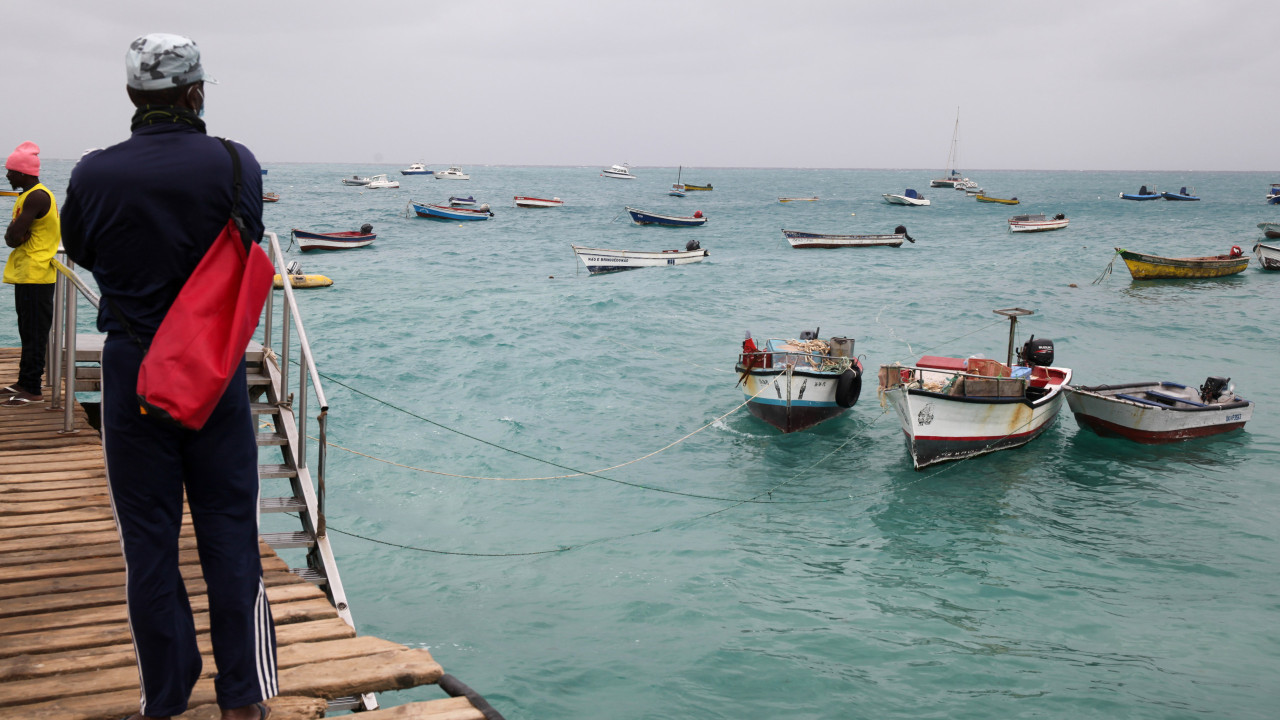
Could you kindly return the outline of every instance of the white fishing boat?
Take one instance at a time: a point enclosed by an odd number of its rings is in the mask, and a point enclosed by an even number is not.
[[[572,245],[574,253],[582,262],[590,274],[600,274],[649,267],[681,265],[700,262],[709,256],[709,251],[700,248],[700,244],[695,240],[691,240],[684,250],[646,251],[635,251],[595,248]]]
[[[966,358],[923,356],[913,365],[881,365],[879,372],[879,391],[884,401],[893,407],[899,417],[915,469],[946,461],[957,460],[1024,445],[1042,434],[1057,416],[1062,405],[1063,391],[1071,380],[1071,369],[1053,366],[1053,342],[1031,336],[1018,353],[1019,364],[1013,365],[1013,349],[1017,318],[1034,312],[1016,307],[994,311],[1011,319],[1008,362],[975,357]]]
[[[471,180],[470,175],[463,172],[461,168],[456,166],[452,166],[445,170],[434,172],[432,176],[436,179],[467,180]]]
[[[959,129],[959,108],[957,109],[954,131],[946,164],[946,174],[941,178],[933,179],[930,183],[930,187],[947,187],[961,189],[966,189],[976,187],[976,183],[962,175],[956,168],[959,164],[958,151]]]
[[[926,206],[930,205],[930,201],[919,194],[916,190],[908,188],[901,194],[883,194],[882,196],[886,202],[890,204],[912,206]]]
[[[1280,247],[1259,242],[1254,245],[1253,250],[1261,266],[1264,270],[1275,271],[1280,270]]]
[[[352,186],[363,186],[368,185],[372,178],[354,175],[349,178],[343,178],[341,182],[345,185]]]
[[[1263,232],[1265,237],[1271,239],[1280,239],[1280,222],[1262,222],[1257,224],[1257,227]]]
[[[602,170],[601,175],[604,177],[619,179],[636,179],[636,176],[631,173],[628,165],[619,165],[615,164],[609,168]]]
[[[1048,219],[1045,214],[1028,214],[1012,216],[1008,221],[1009,232],[1038,232],[1056,230],[1067,227],[1069,222],[1063,213],[1059,213]]]
[[[1146,444],[1162,444],[1219,434],[1242,428],[1252,415],[1253,403],[1235,394],[1229,378],[1209,377],[1199,389],[1171,382],[1145,382],[1085,387],[1067,387],[1066,398],[1079,426],[1105,436],[1115,436]]]
[[[900,247],[904,240],[914,243],[914,239],[908,235],[905,226],[898,225],[892,234],[856,235],[822,234],[782,229],[782,233],[792,248],[801,249],[858,247],[887,246]]]
[[[801,331],[799,339],[769,338],[758,348],[749,332],[743,343],[743,350],[735,369],[739,376],[738,382],[747,398],[748,411],[784,433],[803,430],[844,413],[858,401],[862,385],[863,367],[854,354],[854,338],[838,337],[822,340],[816,331]]]
[[[399,181],[394,180],[390,180],[386,174],[378,174],[370,177],[366,187],[370,189],[393,189],[401,187]]]

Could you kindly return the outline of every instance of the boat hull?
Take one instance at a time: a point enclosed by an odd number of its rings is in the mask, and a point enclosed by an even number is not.
[[[1280,247],[1269,245],[1260,242],[1255,244],[1253,250],[1261,266],[1264,270],[1275,271],[1280,271]]]
[[[1159,390],[1172,384],[1155,382],[1067,389],[1067,402],[1079,426],[1103,436],[1118,437],[1145,444],[1164,444],[1220,434],[1242,428],[1252,415],[1253,403],[1246,401],[1186,408],[1164,407],[1137,399],[1140,394],[1149,389]]]
[[[785,368],[745,370],[741,363],[736,368],[739,375],[746,373],[742,386],[748,401],[747,406],[750,413],[784,433],[798,432],[839,416],[849,410],[836,402],[836,394],[841,373],[797,370],[788,373]],[[863,374],[861,364],[854,360],[854,366],[859,376]]]
[[[782,232],[792,248],[801,249],[886,246],[893,247],[901,246],[905,238],[905,234],[857,235],[840,235],[808,233],[783,229]]]
[[[802,202],[815,202],[820,199],[816,196],[812,197],[779,197],[779,203]]]
[[[1021,201],[1016,198],[1005,199],[992,197],[981,194],[977,194],[975,197],[975,201],[986,203],[995,203],[1007,205],[1019,205]]]
[[[1258,228],[1263,231],[1264,237],[1271,239],[1280,239],[1280,223],[1272,222],[1264,222],[1258,224]]]
[[[288,274],[291,287],[296,289],[322,287],[327,287],[333,285],[333,280],[327,276],[316,274]],[[276,274],[273,279],[273,287],[276,289],[283,289],[283,281],[280,274]]]
[[[583,263],[590,274],[602,274],[642,268],[681,265],[699,262],[709,256],[709,251],[702,249],[689,251],[674,250],[653,252],[649,251],[632,251],[584,247],[572,245],[575,254]]]
[[[1051,386],[1049,394],[1034,402],[1021,398],[960,398],[900,385],[884,391],[885,397],[898,414],[914,466],[918,470],[937,463],[959,460],[1027,444],[1045,431],[1057,417],[1062,405],[1062,385]]]
[[[1247,268],[1249,260],[1246,256],[1233,257],[1227,256],[1219,256],[1192,258],[1169,258],[1117,249],[1134,279],[1186,279],[1223,277],[1240,273]]]
[[[1009,231],[1018,233],[1041,232],[1063,229],[1067,227],[1069,223],[1068,219],[1058,220],[1028,221],[1011,220],[1009,222]]]
[[[514,203],[517,207],[530,208],[542,208],[559,207],[563,205],[563,201],[558,199],[548,199],[525,196],[514,196]]]
[[[1183,195],[1176,193],[1164,192],[1160,194],[1165,200],[1174,201],[1199,201],[1202,199],[1199,196]]]
[[[605,170],[600,174],[604,177],[608,178],[629,180],[636,179],[638,177],[630,173],[621,173]]]
[[[410,204],[418,217],[442,221],[475,221],[488,220],[492,214],[484,211],[434,205],[423,205],[415,203]]]
[[[885,202],[891,204],[909,206],[926,206],[930,205],[930,200],[923,198],[910,198],[902,195],[890,194],[883,194],[882,196]]]
[[[1163,196],[1159,193],[1155,194],[1149,194],[1145,195],[1125,193],[1120,193],[1119,197],[1122,199],[1136,201],[1145,201],[1162,199]]]
[[[696,185],[685,184],[683,188],[687,191],[713,191],[713,185],[708,185],[704,186]]]
[[[325,251],[350,249],[368,246],[376,239],[376,234],[364,234],[356,232],[328,233],[315,233],[294,229],[291,232],[299,246],[300,251],[305,252],[320,250]]]
[[[706,224],[708,218],[704,217],[671,216],[627,207],[626,210],[630,215],[634,223],[640,225],[657,225],[671,227],[698,227]]]

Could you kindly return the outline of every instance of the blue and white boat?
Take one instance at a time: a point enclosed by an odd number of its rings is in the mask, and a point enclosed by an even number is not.
[[[1268,204],[1280,204],[1280,183],[1272,183],[1266,198]]]
[[[403,169],[400,171],[402,175],[432,175],[433,171],[426,168],[424,163],[412,163],[407,169]]]
[[[762,347],[757,347],[749,332],[743,343],[743,351],[735,368],[750,412],[784,433],[800,431],[842,414],[855,404],[861,392],[863,368],[854,353],[853,338],[833,337],[828,340],[819,339],[816,331],[801,331],[799,339],[766,339]]]
[[[465,206],[475,206],[476,202],[473,194],[465,197],[455,196],[451,196],[448,201],[449,205],[454,207]]]
[[[486,220],[493,216],[487,203],[476,208],[453,207],[441,205],[421,204],[410,201],[410,205],[417,216],[429,219],[447,221],[473,221]]]
[[[1162,199],[1163,195],[1154,189],[1148,190],[1147,186],[1143,185],[1137,193],[1120,193],[1119,196],[1121,199],[1138,201],[1155,200]]]
[[[682,171],[682,165],[678,169],[678,175],[676,183],[672,185],[671,189],[668,193],[669,196],[678,197],[687,197],[687,192],[685,186],[681,181]]]
[[[1200,201],[1201,198],[1188,191],[1187,187],[1183,186],[1178,192],[1162,192],[1161,195],[1165,200],[1178,201]]]
[[[930,206],[930,201],[919,194],[916,190],[908,188],[901,194],[883,194],[882,197],[886,203],[898,205],[917,206]]]
[[[643,225],[657,225],[673,227],[695,227],[705,225],[708,220],[699,209],[693,216],[676,216],[641,210],[627,206],[625,210],[629,213],[636,224]]]

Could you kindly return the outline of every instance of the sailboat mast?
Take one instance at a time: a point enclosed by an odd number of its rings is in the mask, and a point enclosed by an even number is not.
[[[957,107],[957,111],[955,123],[953,131],[953,136],[945,170],[949,176],[954,173],[958,163],[957,149],[958,145],[959,119],[959,107]]]

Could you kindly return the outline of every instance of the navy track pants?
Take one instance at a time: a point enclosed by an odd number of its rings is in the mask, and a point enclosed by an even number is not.
[[[45,369],[47,345],[53,316],[54,284],[14,284],[14,291],[19,333],[22,347],[19,366],[18,387],[33,395],[42,395],[42,378]]]
[[[140,414],[136,394],[137,373],[143,354],[133,339],[115,332],[107,337],[102,356],[102,432],[112,504],[126,560],[128,615],[140,673],[142,715],[158,716],[183,714],[202,666],[196,635],[208,631],[217,668],[215,683],[218,704],[224,708],[243,707],[277,694],[275,634],[263,584],[258,541],[258,455],[243,362],[204,429],[194,432]],[[194,618],[180,569],[178,541],[182,522],[184,488],[192,518],[209,608]]]

